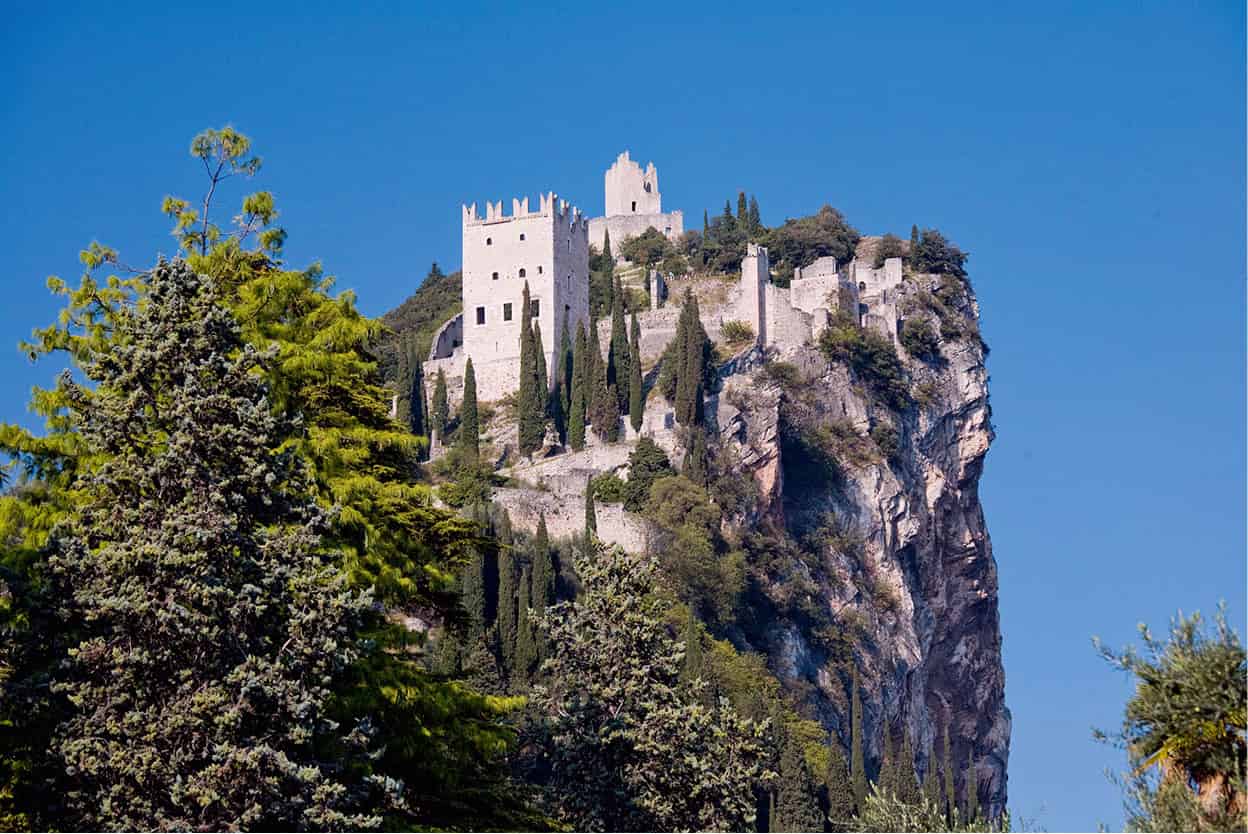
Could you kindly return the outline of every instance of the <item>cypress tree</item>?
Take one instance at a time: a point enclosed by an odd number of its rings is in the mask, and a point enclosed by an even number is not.
[[[635,312],[631,316],[631,332],[630,347],[628,412],[630,416],[630,421],[634,431],[640,431],[643,421],[644,399],[643,381],[641,369],[640,334],[640,327]]]
[[[748,232],[750,229],[746,192],[740,190],[738,195],[737,218],[739,227]]]
[[[883,753],[876,783],[879,790],[888,795],[894,797],[898,796],[898,780],[899,771],[892,732],[886,726],[883,730]]]
[[[965,786],[966,800],[965,805],[966,815],[965,819],[969,822],[977,821],[980,816],[978,782],[973,747],[968,754],[968,762],[965,774]]]
[[[904,802],[911,805],[918,804],[921,798],[920,786],[918,782],[915,764],[915,757],[909,733],[903,729],[903,740],[900,752],[898,756],[897,771],[898,797]]]
[[[497,629],[499,645],[504,667],[510,677],[515,677],[515,654],[517,638],[517,596],[515,560],[513,546],[500,547],[498,558],[498,588]]]
[[[851,707],[851,777],[856,810],[860,815],[864,808],[869,789],[865,768],[863,745],[863,728],[861,699],[859,693],[858,674],[856,668],[853,673]]]
[[[538,416],[537,423],[540,433],[538,443],[538,449],[544,441],[546,430],[546,423],[551,403],[548,381],[548,371],[542,336],[539,323],[535,322],[533,328],[533,341],[535,360],[535,371],[532,410]]]
[[[829,749],[829,765],[825,780],[825,786],[828,808],[829,827],[833,832],[854,831],[853,822],[855,800],[844,750],[834,732]]]
[[[585,531],[587,542],[596,537],[597,529],[596,516],[593,491],[592,478],[587,478],[585,493]]]
[[[936,766],[937,759],[933,748],[929,753],[927,760],[927,764],[921,789],[923,799],[928,804],[941,810],[941,814],[945,813],[944,806],[944,798]]]
[[[604,362],[598,335],[597,321],[591,321],[588,329],[585,371],[585,384],[587,409],[592,407],[594,387],[599,368]]]
[[[761,217],[757,200],[752,194],[749,201],[748,220],[748,226],[751,234],[756,235],[762,230]]]
[[[572,338],[569,328],[569,321],[568,312],[565,308],[563,320],[555,375],[561,420],[559,424],[562,439],[566,440],[567,421],[571,411],[571,395],[573,384],[573,355]]]
[[[584,367],[587,361],[588,350],[583,322],[578,322],[572,361],[570,409],[567,420],[568,426],[568,442],[574,450],[582,450],[585,440],[586,406],[586,391]]]
[[[607,363],[598,358],[594,363],[594,377],[589,417],[595,434],[605,442],[615,442],[618,438],[619,409],[617,391],[607,383]],[[591,333],[590,349],[591,357],[599,356],[595,327]]]
[[[467,616],[467,629],[465,645],[470,647],[483,635],[486,625],[486,594],[485,571],[485,554],[479,549],[474,549],[470,560],[464,571],[461,583],[461,603]]]
[[[400,338],[396,348],[398,362],[397,366],[395,400],[395,418],[402,425],[407,426],[409,422],[410,393],[412,385],[411,353],[408,347],[408,336],[403,334]]]
[[[523,288],[521,309],[519,386],[517,396],[518,446],[521,455],[530,455],[540,448],[544,434],[544,393],[538,380],[539,368],[539,357],[530,315],[530,293],[527,280]]]
[[[555,574],[550,541],[544,513],[539,516],[539,522],[533,542],[531,558],[532,564],[532,604],[539,612],[555,602]]]
[[[463,396],[460,411],[460,421],[457,444],[462,453],[474,464],[479,460],[479,423],[475,376],[471,358],[468,358],[465,366]]]
[[[444,372],[440,367],[436,377],[431,414],[432,424],[431,429],[436,435],[439,442],[444,442],[444,435],[450,416],[446,381]]]
[[[776,817],[776,799],[774,791],[768,791],[768,806],[767,813],[768,825],[767,830],[770,832],[778,832],[783,830],[778,827]]]
[[[530,615],[532,575],[528,567],[522,570],[519,586],[516,635],[515,661],[517,677],[528,683],[533,679],[538,662],[538,652],[535,625]]]
[[[736,225],[736,220],[732,212],[731,204],[729,200],[726,200],[723,213],[721,217],[721,221],[724,225],[724,230],[729,231],[735,229]]]
[[[612,325],[610,341],[608,349],[608,367],[607,380],[608,386],[615,386],[618,391],[622,392],[623,400],[617,404],[622,413],[628,406],[629,365],[630,349],[624,314],[624,299],[622,287],[617,276],[615,280],[615,290],[612,308]]]
[[[788,832],[823,832],[824,816],[819,806],[815,784],[800,746],[790,735],[786,734],[781,753],[777,794],[776,793],[774,830]]]
[[[612,251],[609,229],[604,229],[604,236],[603,255],[606,261],[610,263],[614,262]]]
[[[956,800],[956,790],[953,763],[953,753],[949,733],[948,724],[944,727],[943,773],[944,779],[945,803],[950,817],[958,806]]]
[[[675,358],[677,365],[675,416],[678,423],[688,426],[700,424],[703,414],[703,397],[707,368],[706,361],[709,348],[709,340],[701,323],[697,299],[687,288],[677,331]]]
[[[417,355],[413,364],[413,383],[411,387],[409,406],[409,428],[414,435],[427,436],[429,431],[429,423],[423,374],[423,366]],[[415,349],[415,342],[413,338],[413,352]]]
[[[683,635],[683,639],[685,646],[685,654],[680,677],[682,684],[688,687],[697,679],[704,679],[703,656],[702,648],[701,631],[694,609],[690,605]]]
[[[690,481],[701,486],[705,487],[709,481],[708,464],[708,455],[706,443],[706,432],[700,427],[694,427],[689,430],[690,437],[689,444],[682,466],[681,475]]]
[[[913,225],[910,234],[910,244],[908,252],[908,259],[912,259],[918,254],[919,240],[919,233],[917,225]]]

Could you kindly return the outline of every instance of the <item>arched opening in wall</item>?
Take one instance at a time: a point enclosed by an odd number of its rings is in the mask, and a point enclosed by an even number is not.
[[[646,193],[651,193],[652,189],[652,184],[648,181],[644,183],[643,188]]]
[[[493,272],[492,275],[492,280],[498,280],[499,278],[499,273],[497,272]]]
[[[488,246],[492,245],[492,238],[488,237],[486,239],[486,245]]]
[[[518,274],[518,275],[521,279],[526,277],[526,272],[525,268],[520,268]]]
[[[859,290],[861,291],[865,291],[866,289],[866,283],[864,282],[859,282]]]

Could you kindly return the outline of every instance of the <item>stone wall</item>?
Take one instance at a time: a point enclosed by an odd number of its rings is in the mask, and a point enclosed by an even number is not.
[[[643,170],[637,162],[631,160],[629,153],[626,149],[606,171],[604,177],[604,214],[608,217],[619,215],[644,214],[657,214],[662,212],[657,170],[652,162]]]
[[[530,532],[535,531],[541,516],[545,516],[548,532],[552,539],[575,537],[583,534],[585,517],[584,500],[573,502],[564,501],[554,494],[531,489],[499,488],[494,491],[494,500],[507,509],[514,528]],[[598,537],[605,542],[618,545],[629,552],[643,552],[649,549],[655,538],[654,527],[637,515],[626,512],[620,504],[595,503],[595,512]]]
[[[678,211],[668,213],[633,214],[599,217],[589,219],[589,242],[602,251],[605,233],[609,230],[613,253],[618,259],[620,245],[626,238],[641,236],[650,226],[674,241],[683,234],[683,212]]]

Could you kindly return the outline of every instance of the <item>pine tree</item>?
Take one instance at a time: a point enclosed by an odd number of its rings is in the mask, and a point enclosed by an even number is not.
[[[439,443],[443,443],[445,439],[445,431],[449,422],[450,413],[449,408],[447,386],[444,372],[440,367],[436,378],[431,413],[432,424],[431,430],[436,436]]]
[[[905,731],[903,726],[903,742],[898,756],[897,771],[898,799],[909,805],[918,804],[921,799],[921,794],[915,766],[915,757],[909,733]]]
[[[943,757],[943,768],[945,799],[948,814],[952,816],[953,812],[957,809],[955,777],[953,763],[953,753],[949,733],[948,724],[945,725],[943,739],[944,744]]]
[[[500,547],[498,558],[498,596],[496,626],[497,635],[504,668],[511,679],[515,677],[516,664],[515,655],[517,641],[518,625],[516,571],[514,548],[510,546]]]
[[[628,409],[631,424],[635,432],[640,430],[643,424],[644,401],[645,403],[641,363],[640,338],[641,334],[638,320],[634,311],[631,318],[630,363]]]
[[[844,750],[834,732],[829,749],[829,765],[825,780],[825,789],[827,798],[829,827],[833,832],[845,832],[854,830],[854,814],[855,800]]]
[[[863,746],[863,730],[862,707],[859,691],[858,674],[856,668],[853,673],[851,707],[851,776],[856,810],[860,815],[864,809],[869,789],[865,766]]]
[[[787,832],[823,832],[824,816],[819,806],[816,787],[799,743],[790,734],[786,734],[781,753],[775,808],[775,830]]]
[[[86,450],[112,460],[79,485],[77,510],[49,542],[49,591],[57,595],[72,651],[50,673],[61,696],[74,705],[56,731],[52,752],[64,769],[61,824],[67,829],[102,830],[376,827],[380,819],[352,812],[351,769],[368,765],[362,755],[327,768],[322,752],[352,750],[345,738],[355,728],[330,724],[335,681],[370,651],[359,635],[371,604],[368,595],[352,590],[321,544],[328,521],[316,505],[307,471],[292,455],[277,454],[284,426],[271,412],[261,355],[243,342],[239,326],[218,295],[220,285],[177,261],[160,263],[148,276],[145,299],[117,324],[116,349],[84,363],[82,372],[94,387],[88,392],[66,370],[57,385]]]
[[[572,360],[570,410],[567,420],[568,424],[568,442],[573,449],[578,451],[584,447],[587,403],[584,367],[588,360],[588,349],[583,322],[578,322]]]
[[[980,814],[978,782],[973,747],[968,754],[968,762],[964,778],[966,799],[965,805],[966,821],[978,821]]]
[[[544,512],[539,517],[539,523],[533,540],[531,557],[532,567],[532,604],[535,609],[542,611],[555,602],[555,566]]]
[[[607,363],[607,384],[623,392],[623,401],[617,401],[617,408],[622,412],[628,407],[629,363],[630,349],[624,314],[624,296],[618,277],[615,280],[615,289],[612,310],[612,324]]]
[[[475,374],[471,358],[467,358],[464,375],[463,394],[460,410],[460,421],[458,430],[457,447],[470,462],[475,463],[479,460],[479,421]]]
[[[522,570],[519,586],[515,659],[517,677],[522,681],[531,682],[537,669],[538,657],[536,626],[530,612],[532,596],[531,591],[532,578],[530,569],[526,567]]]
[[[597,527],[592,478],[587,479],[585,491],[585,532],[586,540],[589,541],[596,537]]]

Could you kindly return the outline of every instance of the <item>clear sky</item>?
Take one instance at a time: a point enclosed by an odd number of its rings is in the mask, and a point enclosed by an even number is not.
[[[1091,741],[1090,727],[1117,723],[1128,682],[1093,656],[1091,634],[1121,645],[1141,619],[1161,628],[1176,609],[1210,609],[1224,597],[1241,629],[1245,612],[1245,22],[1242,2],[1111,2],[993,3],[631,4],[491,5],[383,3],[344,18],[345,4],[10,4],[0,35],[0,189],[7,207],[0,229],[0,341],[13,344],[56,314],[43,282],[50,273],[77,278],[77,250],[97,238],[140,265],[174,248],[158,206],[165,193],[200,194],[199,172],[187,155],[189,140],[201,128],[231,123],[254,138],[266,165],[255,187],[274,190],[290,237],[286,255],[296,265],[319,258],[371,315],[386,311],[412,292],[432,261],[459,266],[460,203],[554,190],[593,215],[602,211],[602,173],[621,149],[658,165],[665,208],[683,208],[690,228],[742,188],[756,194],[769,225],[832,203],[865,233],[907,233],[912,223],[940,228],[965,249],[982,306],[997,438],[988,459],[981,491],[1000,569],[1008,703],[1015,719],[1008,787],[1015,812],[1050,831],[1122,825],[1118,794],[1102,774],[1120,755]],[[14,349],[0,350],[0,420],[24,420],[29,388],[53,380],[55,368],[31,365]]]

